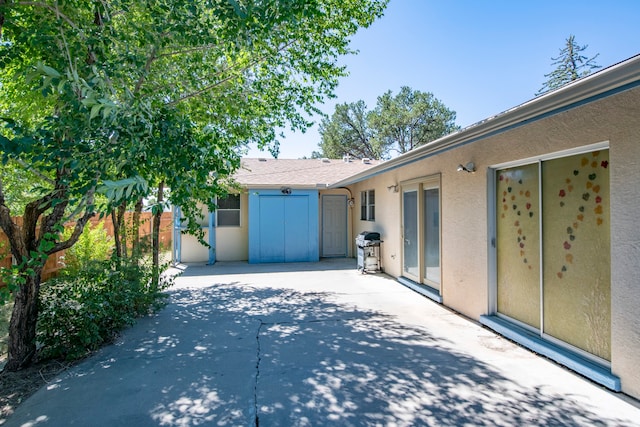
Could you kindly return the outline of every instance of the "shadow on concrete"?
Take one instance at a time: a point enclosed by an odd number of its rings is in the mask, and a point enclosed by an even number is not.
[[[219,261],[212,265],[208,265],[200,263],[180,264],[175,266],[176,270],[181,271],[183,276],[190,277],[208,275],[245,274],[262,273],[297,272],[307,271],[352,270],[356,270],[356,260],[353,258],[322,258],[317,262],[265,263],[251,264],[245,261],[237,261],[229,262]]]
[[[530,389],[505,378],[489,365],[453,349],[448,341],[436,338],[423,329],[398,323],[393,317],[332,302],[331,294],[298,292],[273,288],[258,288],[236,283],[220,283],[205,288],[176,290],[172,292],[170,305],[160,313],[144,320],[127,332],[117,344],[107,348],[23,404],[6,425],[82,425],[105,426],[130,425],[192,426],[203,425],[230,426],[442,426],[481,425],[594,426],[627,425],[624,420],[607,418],[578,403],[572,395],[558,395],[539,388]]]

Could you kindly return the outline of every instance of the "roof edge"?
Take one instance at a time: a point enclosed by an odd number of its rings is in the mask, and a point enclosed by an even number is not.
[[[436,152],[481,139],[508,129],[521,125],[534,119],[549,115],[575,105],[592,101],[608,93],[635,83],[640,84],[640,54],[568,84],[558,89],[532,99],[496,115],[471,125],[461,130],[445,136],[352,176],[332,184],[329,188],[336,188],[356,183],[382,173],[422,159]]]

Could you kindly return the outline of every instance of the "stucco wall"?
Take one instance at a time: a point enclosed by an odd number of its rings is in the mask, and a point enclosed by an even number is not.
[[[215,261],[246,261],[248,258],[248,198],[247,194],[241,194],[240,203],[240,227],[217,227],[214,229],[215,237]],[[200,243],[196,237],[183,233],[181,237],[181,261],[187,263],[193,263],[208,262],[209,258],[209,249]],[[209,232],[208,228],[209,218],[209,212],[207,206],[200,204],[202,213],[202,217],[199,221],[205,233],[204,241],[209,242]]]
[[[208,248],[202,245],[195,236],[183,233],[181,237],[181,261],[184,263],[204,263],[208,262],[209,256]],[[205,229],[204,240],[208,242],[209,237],[209,233],[207,229]]]
[[[248,194],[241,194],[240,203],[241,212],[240,214],[240,227],[217,227],[215,231],[216,233],[216,261],[246,261],[248,258]]]
[[[612,278],[611,282],[612,308],[612,372],[621,378],[624,392],[640,398],[640,371],[637,366],[640,344],[640,233],[638,218],[640,207],[640,89],[636,88],[476,141],[382,174],[351,186],[355,199],[354,235],[364,230],[380,231],[384,242],[382,248],[383,267],[388,274],[398,277],[401,273],[401,193],[390,193],[386,187],[404,180],[441,174],[442,220],[442,295],[444,304],[473,319],[489,312],[490,276],[492,271],[490,245],[491,240],[488,211],[488,197],[489,167],[607,141],[610,145],[611,245]],[[376,222],[359,221],[360,190],[376,190]],[[477,173],[456,172],[457,164],[464,164],[475,161]]]

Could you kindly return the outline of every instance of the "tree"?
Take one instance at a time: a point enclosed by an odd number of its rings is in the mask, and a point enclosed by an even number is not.
[[[381,159],[384,153],[384,149],[374,137],[369,125],[365,102],[360,100],[354,103],[338,104],[331,118],[323,118],[319,128],[321,139],[319,146],[324,157],[333,158],[340,158],[345,155],[355,158],[366,158]]]
[[[565,47],[560,49],[559,56],[555,58],[551,58],[553,62],[551,65],[557,67],[550,73],[545,75],[547,80],[536,94],[538,96],[563,86],[566,84],[585,76],[589,75],[592,71],[601,67],[594,62],[599,54],[589,58],[581,53],[588,48],[588,45],[580,46],[576,43],[574,35],[570,35],[565,42]]]
[[[161,216],[164,187],[171,188],[169,203],[180,205],[186,218],[196,219],[199,201],[213,207],[213,197],[226,194],[228,177],[239,167],[239,149],[250,142],[277,153],[276,128],[304,129],[310,125],[307,116],[317,112],[316,103],[333,93],[339,78],[346,72],[337,59],[350,52],[348,39],[360,26],[367,26],[383,12],[387,0],[348,2],[336,0],[285,0],[264,2],[227,0],[177,2],[169,0],[133,1],[16,2],[0,0],[0,117],[0,152],[4,166],[20,167],[43,182],[32,191],[22,213],[24,223],[15,222],[5,174],[0,175],[0,225],[7,235],[17,265],[8,273],[9,289],[16,294],[10,329],[7,371],[27,366],[34,357],[41,269],[48,256],[75,244],[89,218],[135,202],[156,190],[155,219]],[[62,238],[62,224],[74,218],[77,224],[72,233]],[[196,221],[186,221],[196,233]]]
[[[405,86],[400,91],[395,97],[390,90],[378,98],[376,108],[369,116],[369,123],[379,144],[384,147],[386,152],[394,150],[402,154],[459,129],[455,123],[456,113],[448,108],[431,93],[422,92]]]

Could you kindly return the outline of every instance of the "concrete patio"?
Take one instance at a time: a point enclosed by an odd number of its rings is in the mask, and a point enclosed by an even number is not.
[[[24,402],[8,420],[6,426],[449,426],[524,426],[640,426],[640,408],[635,400],[608,391],[411,291],[385,275],[362,275],[356,271],[354,259],[336,259],[317,263],[273,264],[219,263],[214,266],[189,266],[170,290],[170,303],[162,312],[144,319],[121,335],[118,341],[75,367]]]

